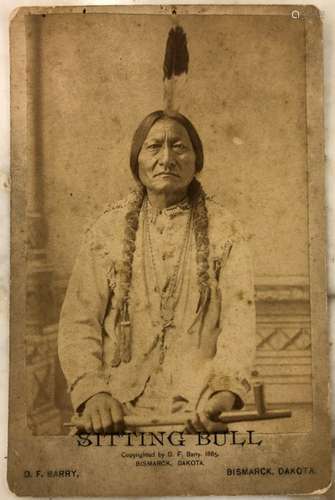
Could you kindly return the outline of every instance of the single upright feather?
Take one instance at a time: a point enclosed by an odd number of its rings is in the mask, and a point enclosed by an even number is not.
[[[177,111],[180,106],[181,99],[185,86],[187,72],[188,74],[189,56],[186,34],[181,26],[176,26],[170,29],[167,41],[163,69],[164,95],[165,109],[168,111]]]

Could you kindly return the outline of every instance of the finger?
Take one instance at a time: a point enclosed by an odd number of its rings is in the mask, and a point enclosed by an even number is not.
[[[119,433],[124,431],[124,416],[122,406],[118,404],[114,404],[110,409],[110,412],[113,425],[113,432]]]
[[[196,432],[206,432],[206,428],[200,418],[198,413],[197,412],[192,420],[192,425]]]
[[[88,414],[84,414],[83,416],[78,419],[77,420],[76,425],[79,431],[85,431],[88,433],[92,433],[92,422],[90,417]]]
[[[209,400],[206,405],[206,412],[208,417],[212,420],[217,420],[222,412],[229,411],[233,408],[235,401],[236,396],[232,393],[224,391],[222,391],[213,395]]]
[[[195,428],[191,419],[188,419],[186,425],[186,433],[189,434],[196,434],[197,432]]]
[[[207,420],[205,414],[201,412],[197,412],[196,414],[197,422],[197,428],[198,428],[200,432],[207,432],[207,425],[206,427]]]
[[[206,428],[207,433],[219,432],[223,432],[228,430],[228,428],[227,424],[218,420],[212,419],[208,414],[206,410],[205,412],[201,413],[201,420],[203,424]]]
[[[187,434],[192,434],[190,427],[189,429],[189,425],[187,422],[183,430],[183,433],[189,435]]]
[[[207,417],[206,413],[204,412],[200,412],[196,414],[197,420],[197,428],[200,429],[199,432],[212,432],[209,430],[211,426],[211,422]]]
[[[104,408],[101,408],[99,411],[102,427],[104,432],[107,433],[111,433],[113,430],[113,423],[112,416],[109,410]]]
[[[209,400],[209,401],[206,406],[206,410],[205,415],[208,419],[215,420],[217,419],[222,412],[222,405],[218,404],[218,402],[217,401],[213,399],[214,400]]]
[[[103,433],[103,429],[101,419],[100,414],[98,410],[96,410],[92,413],[91,418],[94,432],[98,434],[102,434]]]
[[[71,422],[72,425],[76,426],[77,430],[80,431],[86,431],[86,425],[85,427],[86,421],[86,417],[84,416],[75,416],[77,417],[72,417]]]
[[[216,422],[209,420],[207,426],[208,431],[206,432],[212,433],[216,432],[217,433],[221,433],[226,432],[228,431],[228,427],[226,423],[221,422],[217,421]]]

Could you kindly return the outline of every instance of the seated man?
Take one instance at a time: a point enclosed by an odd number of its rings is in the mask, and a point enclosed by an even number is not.
[[[147,116],[136,130],[132,144],[130,164],[139,188],[125,199],[105,211],[88,232],[75,264],[61,313],[59,336],[59,358],[69,385],[74,410],[81,415],[81,427],[88,432],[122,431],[124,415],[142,415],[155,416],[182,412],[191,415],[184,423],[189,432],[219,430],[215,420],[222,411],[242,408],[246,395],[250,388],[249,379],[255,348],[255,315],[253,280],[248,249],[240,224],[221,206],[207,197],[196,177],[203,167],[203,148],[198,134],[189,120],[179,113],[157,111]]]

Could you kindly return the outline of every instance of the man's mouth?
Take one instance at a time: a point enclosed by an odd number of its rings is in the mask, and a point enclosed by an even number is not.
[[[161,172],[156,174],[155,173],[154,177],[163,177],[167,176],[168,177],[172,176],[173,177],[177,177],[178,179],[179,175],[173,172]]]

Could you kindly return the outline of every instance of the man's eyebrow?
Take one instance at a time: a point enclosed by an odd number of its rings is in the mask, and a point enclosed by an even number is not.
[[[153,136],[155,137],[150,137],[145,139],[144,143],[161,142],[165,140],[166,139],[162,136]],[[181,137],[183,136],[176,135],[176,136],[169,137],[168,140],[170,142],[186,142],[185,138]]]
[[[157,136],[155,137],[146,138],[144,142],[146,143],[155,142],[160,142],[164,140],[164,138],[162,137]]]
[[[173,136],[168,139],[172,142],[186,142],[185,138],[181,137],[183,136],[175,135],[177,136]]]

